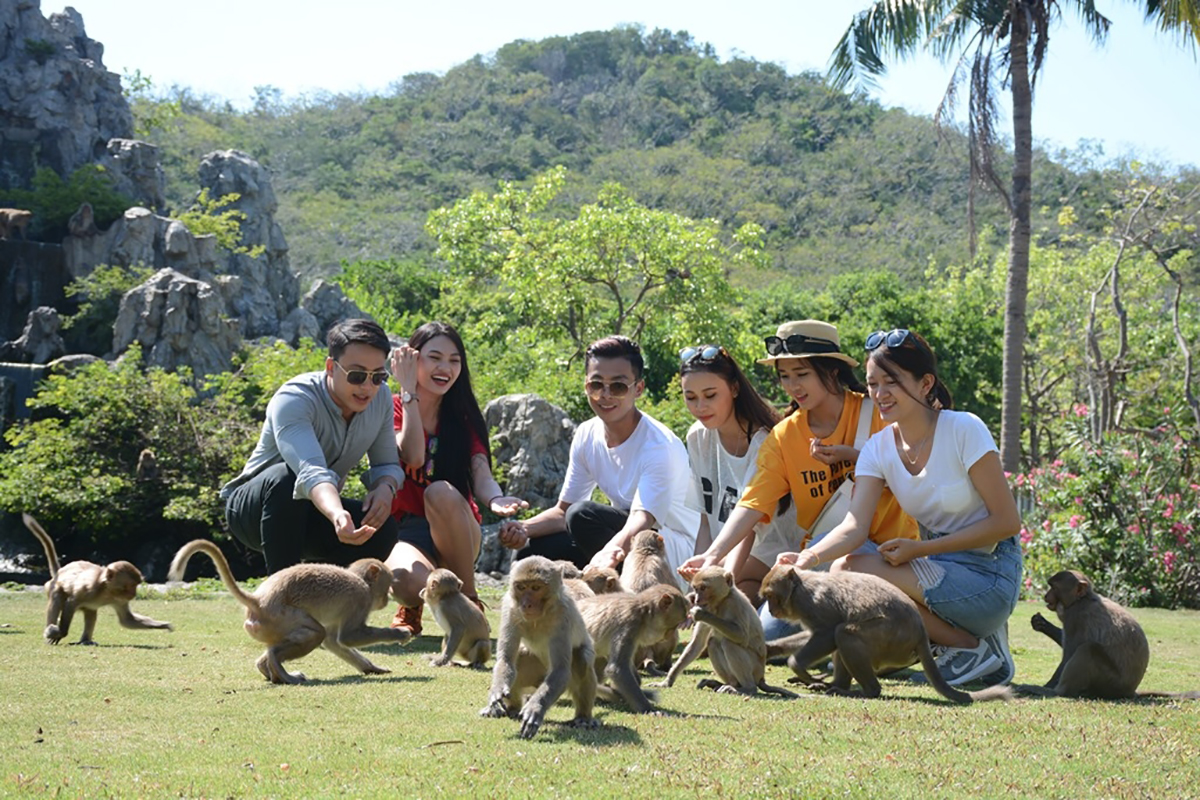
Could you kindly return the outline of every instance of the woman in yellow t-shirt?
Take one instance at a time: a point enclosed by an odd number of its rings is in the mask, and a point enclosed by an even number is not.
[[[774,427],[759,450],[755,472],[735,508],[708,549],[681,564],[679,572],[687,578],[703,567],[719,563],[761,523],[770,522],[775,513],[789,513],[785,499],[790,497],[797,523],[805,535],[842,482],[852,478],[858,456],[855,441],[866,390],[851,370],[859,362],[840,351],[837,330],[832,324],[814,320],[784,322],[773,337],[766,337],[767,356],[757,363],[773,365],[783,388],[792,399],[792,413]],[[870,540],[863,548],[875,549],[876,544],[898,538],[917,538],[917,526],[885,490],[870,527]],[[770,543],[771,553],[763,549],[767,542],[756,543],[753,555],[746,559],[735,578],[741,583],[751,576],[761,581],[779,553],[802,548],[804,541]],[[873,433],[885,427],[876,409],[871,410],[869,432]]]

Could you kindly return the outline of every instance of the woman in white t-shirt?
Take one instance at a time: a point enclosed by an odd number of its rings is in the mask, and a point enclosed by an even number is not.
[[[898,586],[918,604],[930,638],[939,647],[938,668],[952,686],[979,679],[991,685],[1011,681],[1014,669],[1007,643],[1007,622],[1019,595],[1022,571],[1021,550],[1015,538],[1021,522],[990,432],[974,414],[952,411],[951,395],[936,374],[936,358],[924,339],[906,329],[873,332],[867,339],[867,387],[887,427],[869,438],[858,459],[855,490],[847,518],[819,542],[802,552],[781,554],[776,562],[808,568],[847,555],[833,568],[875,574]],[[867,525],[886,486],[903,508],[919,522],[920,540],[898,539],[882,543],[877,554],[848,555],[867,537]]]
[[[768,402],[761,397],[726,349],[715,344],[684,348],[680,353],[680,375],[681,387],[688,410],[697,420],[686,433],[686,444],[691,473],[687,504],[702,514],[695,553],[704,553],[735,507],[755,469],[759,448],[780,417]],[[774,560],[773,554],[765,560],[753,557],[756,535],[751,534],[724,559],[741,589],[752,599],[757,598],[762,579]],[[799,547],[805,535],[791,514],[779,514],[775,519],[757,530],[759,540],[781,541],[792,547]]]

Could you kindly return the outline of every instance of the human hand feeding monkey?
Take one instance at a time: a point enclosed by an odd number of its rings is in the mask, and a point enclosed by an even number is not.
[[[527,529],[523,522],[516,520],[507,520],[500,524],[498,531],[498,539],[503,546],[507,548],[516,550],[522,548],[528,543],[529,537]]]

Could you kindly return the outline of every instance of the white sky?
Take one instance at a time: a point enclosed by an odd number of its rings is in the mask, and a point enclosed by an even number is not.
[[[867,0],[749,0],[739,3],[687,0],[613,0],[577,3],[541,0],[511,2],[382,0],[212,0],[184,3],[173,0],[69,0],[83,16],[88,36],[105,44],[104,66],[116,73],[139,69],[161,89],[176,84],[247,107],[257,85],[274,85],[288,97],[319,91],[383,91],[394,81],[411,72],[443,72],[477,54],[488,54],[514,39],[537,39],[629,24],[688,31],[698,43],[711,43],[723,60],[738,55],[783,65],[789,73],[825,68],[828,57],[855,12],[867,7]],[[1114,22],[1105,47],[1093,46],[1074,13],[1067,13],[1052,31],[1049,54],[1036,90],[1033,120],[1035,139],[1046,147],[1074,147],[1082,138],[1102,142],[1107,157],[1135,153],[1144,160],[1200,166],[1200,64],[1190,51],[1142,20],[1139,1],[1097,0],[1097,8]],[[925,56],[892,66],[874,94],[883,104],[931,115],[946,88],[951,68]],[[41,0],[43,15],[62,10],[58,0]]]

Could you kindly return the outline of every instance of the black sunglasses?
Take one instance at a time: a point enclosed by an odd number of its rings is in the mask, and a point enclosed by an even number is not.
[[[335,360],[334,362],[338,367],[346,376],[347,382],[352,385],[362,385],[370,378],[374,386],[379,386],[389,378],[389,373],[387,370],[373,371],[369,372],[364,370],[348,370]]]
[[[585,390],[588,396],[593,399],[599,399],[607,388],[609,395],[613,398],[617,399],[625,397],[630,391],[630,385],[624,382],[619,381],[608,383],[598,380],[593,380],[585,382]]]
[[[784,338],[777,336],[769,336],[764,339],[768,355],[775,356],[785,352],[793,354],[836,353],[840,352],[839,346],[831,340],[799,334],[794,334]]]
[[[910,330],[898,328],[887,332],[880,330],[869,334],[865,342],[865,350],[870,352],[885,344],[890,348],[898,348],[911,339],[916,345],[917,341]]]
[[[682,348],[679,353],[679,356],[681,364],[686,364],[698,358],[706,361],[714,359],[724,351],[722,347],[714,344],[708,344]]]

